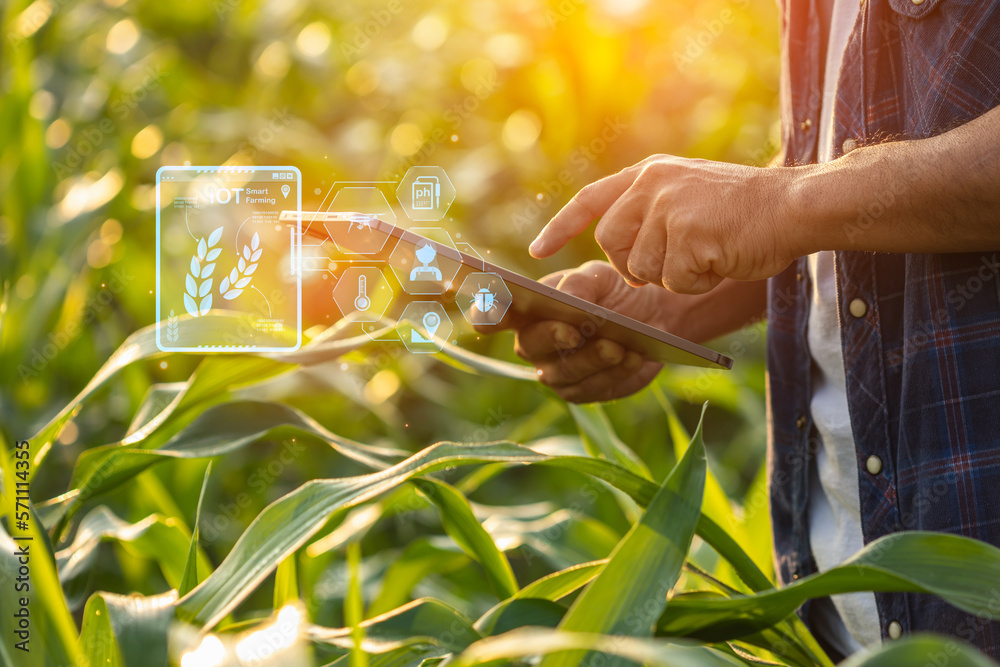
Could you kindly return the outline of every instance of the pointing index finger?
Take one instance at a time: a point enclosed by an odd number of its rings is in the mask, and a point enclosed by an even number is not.
[[[603,215],[633,183],[636,177],[636,172],[630,168],[594,182],[584,187],[556,214],[539,234],[529,247],[529,251],[534,258],[550,257],[570,240],[584,231],[593,220]]]

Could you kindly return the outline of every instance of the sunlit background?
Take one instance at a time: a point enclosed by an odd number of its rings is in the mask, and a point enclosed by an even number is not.
[[[777,10],[773,0],[482,0],[412,1],[40,0],[4,5],[0,113],[0,280],[4,294],[0,336],[0,419],[7,440],[25,438],[77,393],[128,334],[153,322],[155,171],[162,165],[296,165],[303,173],[303,209],[315,208],[337,180],[397,180],[410,165],[441,165],[457,187],[457,199],[442,224],[503,264],[533,277],[601,255],[592,238],[581,238],[549,261],[530,260],[526,244],[563,202],[586,183],[658,152],[761,165],[777,150]],[[443,438],[490,440],[510,436],[524,416],[550,398],[546,390],[499,378],[486,383],[401,351],[358,352],[336,369],[359,379],[351,384],[335,373],[302,372],[273,391],[347,437],[416,449]],[[659,380],[689,424],[705,398],[713,400],[707,437],[717,474],[732,497],[741,498],[758,477],[764,449],[761,330],[755,328],[714,346],[737,359],[733,374],[686,370],[665,372]],[[72,463],[83,448],[117,441],[152,382],[184,380],[198,359],[174,354],[126,368],[67,429],[33,492],[44,498],[64,490]],[[160,467],[140,486],[117,492],[107,502],[132,521],[151,512],[192,516],[204,461]],[[673,454],[663,449],[663,413],[647,392],[608,408],[623,439],[661,470],[669,469]],[[283,470],[205,546],[217,562],[263,505],[324,470],[326,458],[311,454]],[[206,500],[209,513],[242,488],[268,454],[248,451],[231,455]],[[165,588],[150,564],[138,562],[128,571],[109,563],[101,586],[154,594]],[[468,344],[511,359],[509,336]],[[568,416],[554,408],[548,428],[554,434],[567,429]],[[528,503],[533,490],[516,489]]]

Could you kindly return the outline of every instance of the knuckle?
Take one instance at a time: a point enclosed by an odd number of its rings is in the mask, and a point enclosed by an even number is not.
[[[615,234],[610,224],[607,223],[607,219],[605,218],[596,226],[594,234],[595,240],[602,249],[607,250],[613,241]]]
[[[590,210],[589,206],[591,201],[598,193],[601,186],[600,186],[599,182],[592,182],[583,186],[578,192],[574,198],[579,204],[589,211]]]

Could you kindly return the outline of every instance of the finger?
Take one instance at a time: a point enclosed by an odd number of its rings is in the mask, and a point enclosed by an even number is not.
[[[537,281],[547,286],[553,287],[557,287],[566,274],[573,272],[571,270],[553,272],[545,276]]]
[[[564,292],[595,304],[602,302],[606,296],[612,292],[616,286],[620,284],[620,277],[607,263],[592,261],[586,263],[574,271],[566,273],[558,283],[557,289]]]
[[[517,308],[509,308],[500,322],[496,324],[472,324],[473,328],[476,332],[486,334],[492,334],[503,330],[514,329],[518,330],[537,320],[528,315],[521,313]],[[551,287],[557,287],[560,281],[570,270],[562,270],[547,275],[540,279],[539,282]]]
[[[656,362],[642,360],[641,356],[633,352],[638,358],[638,363],[633,358],[615,367],[590,376],[579,383],[554,390],[565,400],[576,403],[616,400],[632,394],[649,384],[663,366]]]
[[[645,282],[630,274],[628,267],[628,257],[637,243],[637,236],[644,225],[644,200],[630,189],[612,205],[601,219],[595,230],[595,238],[616,271],[632,286],[641,286]]]
[[[543,360],[560,351],[572,350],[581,344],[583,338],[574,327],[564,322],[554,321],[543,321],[527,325],[518,331],[515,343],[515,352],[523,358],[529,361]]]
[[[603,215],[608,209],[631,185],[638,173],[633,167],[594,182],[581,189],[550,221],[543,229],[529,247],[529,251],[533,257],[540,258],[551,255],[561,248],[570,240],[585,230],[593,220]]]
[[[706,253],[694,253],[690,249],[672,250],[668,248],[665,253],[662,274],[662,283],[668,290],[681,294],[703,294],[713,289],[723,280],[723,276],[714,270],[715,262],[713,258]]]
[[[575,384],[594,374],[620,365],[626,360],[631,353],[618,343],[610,340],[601,339],[588,343],[576,350],[564,350],[552,355],[545,360],[534,363],[539,372],[539,379],[546,385],[557,388]],[[639,364],[635,364],[633,371],[638,369]]]
[[[627,260],[628,271],[635,279],[654,284],[662,284],[668,232],[664,221],[655,217],[648,217],[644,222],[636,237],[635,241]]]

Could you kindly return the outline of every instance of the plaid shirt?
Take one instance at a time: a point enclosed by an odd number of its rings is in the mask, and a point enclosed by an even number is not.
[[[893,203],[896,192],[878,193],[848,228],[858,249],[835,253],[838,306],[850,414],[856,450],[864,541],[902,530],[929,530],[956,533],[1000,546],[1000,250],[1000,241],[981,252],[946,254],[875,254],[864,251],[864,234]],[[835,157],[866,143],[933,136],[981,115],[1000,103],[1000,2],[976,0],[862,0],[863,6],[843,59],[835,110]],[[807,345],[810,285],[805,257],[770,280],[768,309],[769,465],[771,504],[778,573],[784,582],[815,572],[808,527],[809,472],[820,441],[809,414],[811,354]],[[782,12],[782,121],[785,164],[816,162],[823,65],[817,0],[779,0]],[[1000,624],[965,614],[932,595],[875,594],[884,639],[894,621],[906,632],[926,631],[952,634],[1000,659]],[[808,617],[808,604],[799,613]]]

